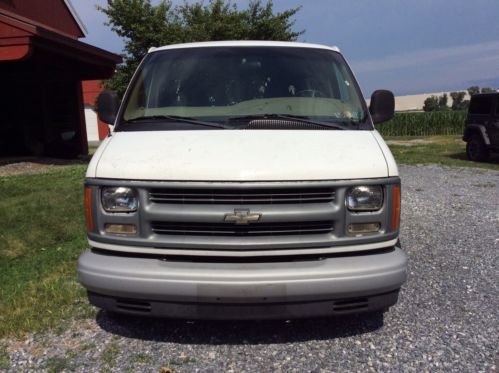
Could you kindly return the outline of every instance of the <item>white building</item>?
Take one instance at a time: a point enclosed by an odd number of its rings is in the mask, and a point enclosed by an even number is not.
[[[395,98],[395,111],[419,111],[423,110],[424,102],[428,97],[433,96],[441,96],[446,93],[448,97],[447,105],[451,106],[453,101],[450,96],[450,92],[435,92],[433,93],[425,93],[413,95],[397,96]],[[465,94],[464,100],[469,100],[470,97],[467,91],[461,91],[466,93]],[[369,106],[370,99],[365,100]]]

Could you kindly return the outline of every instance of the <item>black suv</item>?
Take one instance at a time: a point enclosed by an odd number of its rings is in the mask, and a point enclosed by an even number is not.
[[[485,94],[477,94],[472,96],[465,125],[463,140],[467,142],[466,151],[468,159],[474,161],[484,161],[488,159],[490,152],[499,152],[499,93],[489,93]]]

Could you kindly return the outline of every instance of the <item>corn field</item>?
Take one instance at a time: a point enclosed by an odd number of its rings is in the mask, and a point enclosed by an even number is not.
[[[463,133],[464,123],[466,116],[466,112],[462,111],[437,111],[433,112],[419,112],[395,113],[394,118],[387,122],[376,125],[376,129],[384,136],[422,136],[445,135],[458,135]]]

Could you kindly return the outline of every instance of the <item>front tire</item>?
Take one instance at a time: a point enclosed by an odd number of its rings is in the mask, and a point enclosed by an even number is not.
[[[467,158],[472,161],[478,162],[482,162],[487,160],[489,156],[489,152],[483,140],[479,134],[474,134],[467,143],[466,150]]]

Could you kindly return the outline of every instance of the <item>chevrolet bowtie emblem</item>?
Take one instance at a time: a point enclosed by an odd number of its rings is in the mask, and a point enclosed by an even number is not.
[[[225,214],[224,221],[228,223],[233,223],[239,225],[246,225],[250,223],[258,222],[263,214],[255,213],[251,213],[249,209],[235,209],[233,213]]]

